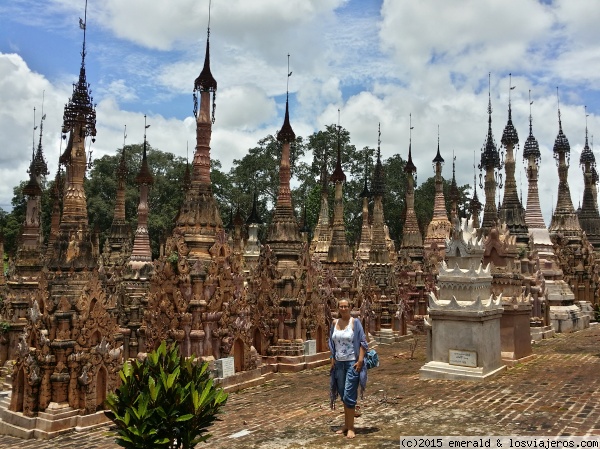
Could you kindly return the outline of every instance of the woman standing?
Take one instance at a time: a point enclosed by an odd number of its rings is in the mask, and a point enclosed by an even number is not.
[[[361,396],[366,386],[367,376],[367,369],[364,363],[364,359],[368,346],[361,322],[351,317],[349,304],[348,300],[343,299],[338,302],[339,314],[340,318],[333,322],[330,331],[329,346],[331,353],[330,383],[331,387],[330,396],[332,409],[338,393],[342,399],[344,406],[345,426],[336,433],[345,434],[349,438],[355,438],[354,422],[355,409],[358,393],[358,386],[361,385]]]

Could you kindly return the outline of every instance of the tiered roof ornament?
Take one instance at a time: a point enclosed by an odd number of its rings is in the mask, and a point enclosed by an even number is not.
[[[488,76],[488,130],[486,140],[481,152],[481,157],[479,167],[480,172],[485,169],[485,199],[484,214],[481,228],[484,236],[497,224],[498,218],[498,213],[495,202],[496,187],[502,188],[502,175],[499,171],[502,167],[501,157],[495,142],[492,131],[492,120],[491,116],[492,112],[491,99],[491,75]],[[482,174],[480,173],[480,188],[484,188],[484,184],[482,184]]]
[[[65,189],[63,199],[63,208],[59,233],[53,254],[53,259],[50,263],[51,267],[73,267],[77,268],[92,267],[96,265],[96,261],[88,227],[88,220],[86,196],[83,184],[86,171],[91,165],[91,149],[86,156],[86,138],[91,137],[91,141],[95,143],[96,129],[96,113],[91,92],[90,86],[86,79],[85,59],[86,55],[87,1],[84,19],[79,19],[79,26],[83,31],[82,58],[78,82],[73,85],[73,93],[64,109],[62,130],[64,139],[68,138],[67,146],[59,161],[66,167]]]
[[[281,129],[277,134],[277,140],[282,143],[289,143],[294,142],[296,137],[294,132],[291,126],[289,116],[289,99],[287,94],[286,96],[286,109],[285,113],[284,122]]]
[[[258,196],[255,188],[253,196],[253,203],[251,212],[246,221],[248,228],[248,238],[247,238],[244,250],[244,258],[249,271],[251,267],[256,266],[260,252],[260,243],[258,239],[258,232],[259,226],[263,223],[258,212]]]
[[[453,150],[452,169],[452,177],[451,184],[449,190],[449,198],[451,202],[451,214],[450,219],[452,220],[458,217],[458,202],[460,198],[460,194],[457,185],[455,175],[455,169],[456,157]]]
[[[341,162],[341,152],[340,131],[341,127],[338,123],[337,130],[337,155],[336,164],[333,172],[331,176],[330,181],[334,183],[342,182],[346,182],[346,176],[342,169]],[[338,111],[339,114],[339,108]]]
[[[41,203],[43,178],[48,174],[47,166],[43,156],[42,145],[42,131],[45,115],[42,115],[37,153],[35,151],[35,139],[33,145],[30,165],[28,170],[29,180],[22,191],[26,196],[26,215],[21,230],[15,262],[15,269],[11,276],[14,280],[23,278],[36,280],[40,273],[43,262],[41,223]],[[35,123],[35,107],[34,110],[34,134],[37,127]],[[13,281],[8,283],[14,289]]]
[[[598,209],[595,194],[597,182],[594,178],[594,171],[596,167],[596,162],[595,157],[588,143],[587,108],[586,109],[586,118],[585,141],[584,148],[580,156],[580,165],[583,171],[584,181],[584,186],[583,203],[581,209],[578,214],[581,227],[585,232],[588,239],[596,251],[600,250],[600,215]]]
[[[246,221],[246,224],[250,225],[251,224],[255,224],[259,225],[263,223],[258,212],[258,196],[256,190],[255,190],[253,194],[253,201],[252,208],[251,212]]]
[[[194,102],[193,112],[196,119],[196,144],[193,157],[191,178],[189,182],[184,179],[185,196],[176,219],[174,234],[182,237],[189,250],[189,260],[196,260],[207,263],[213,259],[209,249],[215,244],[218,235],[223,229],[223,224],[217,204],[213,194],[210,172],[211,166],[210,146],[212,133],[212,128],[215,118],[215,102],[217,87],[217,83],[211,72],[210,65],[210,10],[207,30],[206,51],[203,68],[194,82],[193,94]],[[146,176],[143,172],[139,176]]]
[[[503,201],[499,211],[499,215],[501,222],[505,222],[510,233],[515,237],[518,244],[523,247],[527,246],[529,242],[529,237],[528,228],[525,219],[525,211],[519,198],[517,188],[515,177],[515,167],[516,163],[514,155],[515,146],[518,150],[519,141],[517,132],[512,122],[511,91],[516,87],[512,85],[512,78],[509,73],[509,92],[508,121],[504,129],[501,142],[506,151],[505,171],[506,171],[505,189]]]
[[[478,198],[477,191],[477,187],[475,155],[475,151],[474,150],[473,176],[474,174],[473,195],[470,201],[469,207],[470,209],[472,222],[471,223],[472,227],[477,229],[480,227],[480,223],[479,219],[481,210],[483,205]]]
[[[96,130],[96,113],[90,86],[86,79],[85,59],[86,55],[87,2],[86,0],[86,7],[83,21],[81,18],[78,24],[83,31],[82,58],[78,82],[73,85],[73,93],[67,104],[65,105],[63,117],[63,135],[70,131],[78,130],[79,134],[78,138],[92,137],[92,142],[95,142]]]
[[[324,148],[320,182],[321,182],[321,192],[319,216],[315,228],[311,244],[311,252],[316,255],[318,259],[322,262],[327,260],[332,235],[332,231],[330,226],[328,201],[329,191],[329,183],[330,177],[327,171],[327,165],[328,161],[327,148]]]
[[[332,267],[340,280],[345,274],[349,277],[351,273],[351,265],[352,257],[346,239],[346,231],[344,219],[343,191],[343,184],[346,180],[346,176],[343,171],[341,163],[341,142],[340,135],[341,127],[338,122],[337,131],[337,156],[335,168],[330,179],[334,186],[334,207],[331,242],[329,246],[327,260],[330,263],[343,264]]]
[[[30,168],[30,172],[33,172],[34,176],[38,179],[43,176],[47,176],[49,173],[47,163],[44,157],[43,152],[42,142],[43,130],[43,123],[46,118],[46,116],[43,111],[43,102],[42,105],[42,115],[39,126],[40,130],[39,135],[39,139],[36,151],[32,158],[32,162]]]
[[[438,137],[437,152],[432,162],[435,174],[435,190],[434,207],[432,219],[428,225],[424,241],[424,256],[430,266],[433,270],[437,270],[438,263],[444,259],[445,255],[445,241],[450,236],[451,228],[452,227],[447,214],[443,189],[442,169],[444,160],[440,152],[440,148],[439,125],[438,127]]]
[[[379,123],[378,134],[378,141],[377,156],[372,184],[372,192],[374,199],[373,213],[372,234],[371,245],[369,255],[369,263],[387,264],[390,260],[390,257],[386,242],[383,203],[383,198],[385,191],[385,183],[383,166],[381,160],[381,152],[380,148],[381,142],[381,132]]]
[[[406,215],[403,228],[403,234],[401,244],[400,253],[405,252],[407,257],[412,261],[421,261],[423,257],[423,240],[414,208],[414,191],[416,182],[417,170],[412,159],[412,115],[409,115],[409,146],[408,159],[404,168],[407,178],[406,201]]]
[[[558,92],[558,87],[557,90],[558,118],[559,124],[559,131],[555,140],[553,151],[555,161],[558,168],[559,180],[556,209],[554,211],[549,229],[551,234],[555,234],[560,233],[566,237],[569,243],[579,244],[581,240],[581,227],[573,205],[568,182],[568,171],[570,163],[570,145],[568,140],[562,129],[562,125]]]
[[[525,219],[527,225],[529,229],[547,229],[542,215],[539,198],[538,185],[538,178],[541,155],[537,139],[533,136],[532,129],[532,117],[531,106],[533,102],[531,99],[531,91],[529,91],[530,112],[529,119],[529,135],[524,146],[523,157],[527,162],[526,170],[528,181],[528,188],[527,205]]]
[[[308,224],[307,214],[306,203],[306,199],[304,199],[302,210],[302,219],[301,226],[299,230],[300,234],[303,236],[303,240],[307,242],[309,242],[311,229],[309,225]]]
[[[592,166],[592,180],[593,184],[597,186],[600,181],[600,177],[597,170],[596,166]],[[595,189],[593,189],[594,199],[594,203],[597,207],[597,194],[598,192],[596,187]],[[591,149],[593,153],[593,135],[591,135]]]
[[[43,123],[46,117],[43,113],[43,107],[42,109],[42,116],[39,127],[40,128],[38,148],[36,152],[35,145],[32,148],[32,153],[30,165],[28,169],[28,173],[30,178],[29,181],[24,188],[23,193],[31,197],[34,196],[42,196],[41,181],[41,177],[49,174],[46,162],[43,155],[42,145]],[[34,109],[34,122],[35,124],[35,107]],[[38,127],[34,125],[34,133],[37,128]]]
[[[385,193],[385,186],[384,173],[383,166],[381,160],[381,150],[380,152],[381,136],[380,125],[379,123],[378,138],[378,144],[376,160],[372,184],[372,192],[371,192],[374,197],[379,196],[383,196]]]
[[[146,130],[151,126],[146,124],[146,115],[144,116],[145,122],[145,126],[143,147],[142,160],[140,171],[136,177],[135,182],[139,185],[147,184],[148,185],[152,185],[154,181],[153,177],[150,171],[147,158],[147,141]]]
[[[585,107],[586,112],[585,117],[586,115],[585,141],[585,144],[582,152],[580,156],[580,164],[581,168],[585,171],[586,164],[590,164],[590,171],[592,167],[596,167],[595,157],[589,145],[588,140],[588,133],[587,118],[588,116],[587,111],[587,107]]]
[[[126,178],[128,174],[128,168],[126,162],[126,125],[124,125],[123,146],[119,163],[116,170],[117,178],[117,189],[116,193],[114,214],[109,237],[105,242],[103,253],[104,265],[120,265],[130,256],[129,252],[131,240],[131,230],[129,225],[126,221],[125,206],[125,198]]]
[[[194,106],[193,112],[195,117],[198,118],[198,113],[199,97],[201,96],[201,92],[207,92],[212,93],[211,124],[214,124],[215,120],[216,99],[217,83],[211,72],[210,65],[210,7],[209,10],[209,18],[207,32],[206,50],[203,68],[199,75],[194,82],[194,88],[193,92]]]
[[[360,195],[361,198],[370,198],[371,194],[369,191],[368,186],[368,159],[369,159],[367,150],[366,152],[365,150],[365,160],[364,181],[364,186],[362,191]]]
[[[519,141],[518,134],[513,124],[512,119],[511,97],[511,93],[515,88],[517,86],[512,86],[512,78],[510,73],[509,75],[509,95],[508,116],[508,120],[506,125],[503,131],[501,142],[505,147],[518,145]]]
[[[362,199],[362,222],[360,240],[357,253],[356,254],[357,259],[364,261],[369,261],[369,256],[371,241],[371,227],[369,223],[369,199],[371,195],[368,188],[368,177],[369,153],[365,148],[364,186],[360,196]]]
[[[286,93],[286,107],[283,125],[277,135],[277,139],[282,145],[282,149],[279,173],[279,190],[275,210],[268,234],[267,242],[277,257],[279,269],[285,266],[296,266],[299,259],[302,245],[302,239],[299,232],[299,227],[294,212],[291,199],[290,182],[291,175],[290,166],[290,148],[296,137],[290,123],[289,112],[289,87]],[[292,73],[289,69],[289,53],[288,55],[288,69],[287,78],[289,86],[289,78]]]
[[[135,179],[136,184],[138,184],[140,191],[140,198],[138,208],[138,221],[137,228],[135,232],[133,247],[129,264],[131,268],[140,272],[140,277],[148,278],[152,262],[152,257],[148,227],[148,217],[149,213],[148,198],[149,187],[155,182],[150,171],[147,159],[147,129],[151,126],[146,123],[146,115],[144,115],[144,135],[142,159],[141,168]]]

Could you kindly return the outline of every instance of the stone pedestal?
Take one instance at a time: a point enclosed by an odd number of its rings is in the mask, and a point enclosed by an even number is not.
[[[379,331],[372,332],[375,340],[378,344],[391,344],[395,342],[396,338],[397,332],[395,333],[390,329],[383,328]]]
[[[228,358],[223,358],[215,360],[215,365],[217,372],[217,376],[220,378],[226,378],[235,375],[235,370],[234,357],[226,357]]]
[[[558,333],[567,332],[572,332],[584,329],[588,327],[590,321],[589,316],[584,314],[575,304],[567,305],[554,305],[550,302],[550,321],[554,331]]]
[[[590,321],[595,321],[595,317],[593,305],[588,301],[575,301],[575,303],[579,308],[584,316],[588,316]]]
[[[13,436],[25,439],[35,438],[40,439],[50,439],[74,431],[88,431],[94,428],[104,426],[110,421],[101,410],[91,414],[83,415],[83,409],[75,409],[66,404],[51,403],[44,412],[40,412],[34,417],[28,417],[19,412],[10,411],[8,407],[10,402],[9,398],[4,393],[0,395],[0,434]]]
[[[532,342],[538,342],[542,340],[542,339],[546,339],[554,337],[555,332],[552,326],[548,325],[549,326],[540,326],[530,327],[530,331],[531,337]]]
[[[316,340],[308,340],[304,341],[304,355],[307,356],[311,356],[317,353],[316,348]]]
[[[589,327],[589,317],[585,316],[578,307],[574,304],[575,296],[569,285],[565,282],[563,272],[557,264],[555,255],[553,249],[553,245],[548,230],[544,229],[534,229],[530,230],[530,238],[533,239],[533,245],[538,254],[540,267],[540,270],[543,274],[549,309],[549,317],[550,323],[555,332],[571,332],[583,329]]]
[[[502,363],[501,354],[500,321],[503,311],[500,300],[489,299],[485,303],[478,299],[472,303],[458,303],[454,297],[448,301],[438,300],[431,293],[429,308],[429,317],[431,322],[430,359],[420,370],[420,379],[437,379],[483,381],[496,375],[506,368]]]
[[[500,321],[501,335],[501,356],[504,363],[509,366],[529,360],[533,357],[531,342],[530,322],[531,308],[531,304],[524,302],[519,302],[515,303],[504,303],[503,306],[504,311]]]

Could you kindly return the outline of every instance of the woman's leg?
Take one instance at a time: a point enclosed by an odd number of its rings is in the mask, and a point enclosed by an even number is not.
[[[344,391],[343,399],[345,410],[345,426],[347,429],[347,438],[354,438],[355,434],[354,429],[354,416],[356,403],[358,395],[358,388],[360,376],[352,366],[355,362],[351,362],[349,369],[347,370]]]
[[[335,363],[335,374],[338,392],[338,393],[343,402],[344,397],[346,378],[348,367],[352,367],[347,363],[349,362],[337,361]],[[343,428],[335,432],[338,434],[345,434],[348,430],[346,423]],[[346,407],[344,403],[344,410],[346,410]]]
[[[344,403],[345,419],[345,426],[347,430],[347,438],[354,438],[355,436],[354,423],[354,408],[351,408],[347,407]]]

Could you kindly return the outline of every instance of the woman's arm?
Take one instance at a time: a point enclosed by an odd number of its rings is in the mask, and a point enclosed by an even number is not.
[[[359,351],[359,355],[357,361],[353,366],[356,371],[359,372],[361,371],[364,363],[364,358],[366,354],[366,350],[361,344]]]
[[[355,333],[358,340],[359,346],[359,351],[357,361],[354,366],[357,372],[360,372],[363,366],[364,362],[364,358],[368,349],[368,344],[360,320],[355,319],[354,328]]]
[[[333,320],[330,331],[330,333],[328,345],[331,353],[330,358],[331,364],[331,368],[333,368],[335,364],[335,345],[332,338],[334,328],[335,328],[337,321],[338,320]]]

